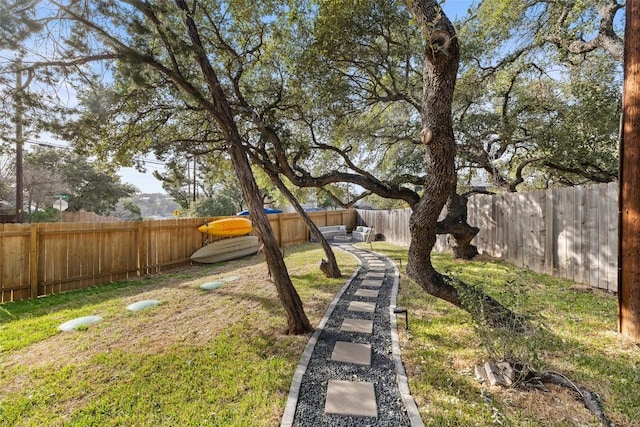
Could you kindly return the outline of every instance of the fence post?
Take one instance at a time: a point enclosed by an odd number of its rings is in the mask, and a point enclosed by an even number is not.
[[[32,224],[30,228],[30,246],[29,273],[30,277],[29,277],[31,289],[31,299],[37,298],[38,294],[38,266],[39,262],[38,255],[38,227],[36,224]]]

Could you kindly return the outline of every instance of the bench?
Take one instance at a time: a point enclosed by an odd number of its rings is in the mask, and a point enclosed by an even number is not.
[[[372,227],[358,226],[352,231],[352,237],[354,242],[369,242],[373,240],[374,235]]]
[[[334,226],[319,226],[318,229],[327,240],[331,240],[338,236],[346,236],[346,225],[336,225]],[[311,235],[311,241],[313,242],[317,241],[313,235]]]

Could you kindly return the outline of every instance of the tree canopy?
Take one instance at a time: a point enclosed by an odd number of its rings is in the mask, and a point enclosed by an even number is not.
[[[37,12],[21,11],[34,23],[26,28],[43,29],[53,47],[50,57],[22,64],[34,79],[62,75],[78,90],[79,108],[71,110],[73,121],[48,122],[49,128],[72,141],[81,152],[98,156],[100,161],[131,165],[139,153],[153,153],[159,158],[176,162],[191,156],[231,162],[265,248],[265,254],[287,314],[289,332],[305,332],[310,327],[288,275],[262,207],[261,191],[251,166],[262,168],[267,175],[303,188],[321,188],[335,197],[344,182],[381,197],[403,201],[412,209],[409,273],[426,291],[462,307],[459,288],[432,267],[429,257],[437,233],[451,232],[461,221],[436,221],[447,199],[456,200],[458,173],[481,169],[496,186],[512,190],[523,181],[531,185],[611,178],[614,139],[611,115],[616,114],[615,65],[617,57],[614,13],[622,7],[613,0],[594,3],[574,2],[487,0],[478,3],[474,18],[460,24],[459,34],[435,0],[345,2],[329,0],[306,2],[185,0],[120,0],[50,2]],[[584,69],[598,71],[585,77]],[[592,106],[603,106],[595,114]],[[534,171],[526,178],[522,171]],[[599,25],[591,25],[599,15]]]
[[[617,149],[621,95],[622,19],[620,12],[623,5],[614,0],[590,2],[517,1],[485,0],[478,3],[467,19],[459,23],[463,54],[454,110],[456,134],[458,140],[460,169],[467,173],[467,184],[478,176],[498,190],[515,191],[517,186],[523,183],[530,188],[612,181],[617,178]]]
[[[102,215],[108,215],[114,211],[119,200],[130,196],[138,190],[130,184],[122,184],[118,177],[99,170],[84,157],[66,150],[39,147],[25,154],[25,188],[28,211],[53,204],[59,194],[67,196],[68,206],[67,210],[74,211],[84,210]]]

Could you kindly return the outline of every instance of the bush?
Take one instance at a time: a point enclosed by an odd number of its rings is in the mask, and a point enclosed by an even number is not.
[[[224,195],[215,195],[214,197],[208,198],[201,198],[191,203],[186,213],[187,216],[197,217],[218,216],[223,216],[234,215],[236,212],[236,207],[234,201],[230,198]]]
[[[43,210],[39,210],[31,213],[24,213],[24,222],[29,223],[51,223],[60,221],[60,211],[57,209],[52,207],[48,207]]]

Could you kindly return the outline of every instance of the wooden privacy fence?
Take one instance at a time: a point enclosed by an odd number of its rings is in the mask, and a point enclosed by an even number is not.
[[[618,183],[609,183],[582,187],[570,187],[535,191],[527,193],[511,193],[496,195],[474,195],[468,201],[468,222],[480,228],[480,232],[473,241],[481,253],[506,260],[518,266],[568,279],[612,292],[617,292]],[[406,246],[410,243],[409,226],[410,209],[389,211],[374,211],[358,210],[358,223],[375,227],[377,233],[383,234],[385,239],[393,243]],[[445,236],[439,236],[434,250],[441,252],[450,251]]]
[[[0,224],[0,302],[26,299],[74,289],[78,289],[128,278],[157,272],[190,262],[189,256],[203,245],[203,235],[196,230],[198,226],[221,217],[131,222],[27,224]],[[309,231],[297,213],[269,215],[269,220],[280,245],[285,246],[309,241]],[[356,215],[355,210],[339,210],[308,213],[317,225],[346,225],[349,230],[355,227]]]

